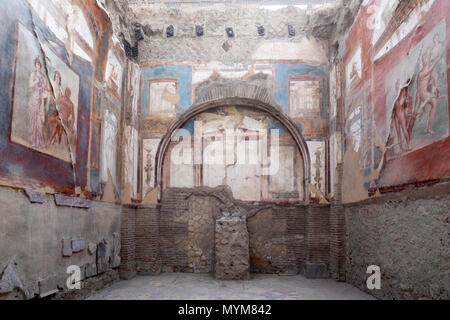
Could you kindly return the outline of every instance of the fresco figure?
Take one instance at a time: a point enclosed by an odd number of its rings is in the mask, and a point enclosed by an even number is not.
[[[351,82],[352,83],[359,78],[358,67],[358,63],[355,61],[352,66],[352,70],[350,74],[350,78]]]
[[[30,138],[32,146],[38,148],[46,148],[44,127],[45,123],[46,104],[49,96],[49,84],[46,78],[42,72],[42,64],[39,57],[36,57],[34,62],[35,70],[31,74],[29,80],[29,88],[31,91],[28,105],[29,109],[30,129]]]
[[[153,163],[152,154],[151,150],[147,150],[148,153],[147,154],[146,165],[144,169],[146,170],[147,174],[146,181],[146,185],[149,187],[151,187],[152,183],[152,173],[154,169]]]
[[[397,98],[394,103],[393,113],[392,117],[391,128],[391,133],[394,126],[396,130],[397,136],[397,141],[403,151],[411,150],[411,136],[408,130],[408,123],[411,118],[412,114],[412,98],[408,92],[409,85],[411,81],[409,78],[407,82],[400,90],[400,84],[399,79],[396,84],[396,89],[399,93]],[[405,140],[407,146],[406,150],[403,147],[403,140]],[[388,144],[391,145],[392,141]]]
[[[57,140],[60,145],[63,134],[66,130],[69,136],[75,132],[76,128],[75,129],[74,105],[71,99],[71,90],[67,87],[64,91],[61,84],[62,78],[60,72],[56,71],[54,73],[54,98],[49,111],[47,119],[50,131],[50,138],[48,141],[47,146],[54,144]]]
[[[67,131],[68,129],[70,136],[76,129],[75,125],[74,110],[74,105],[71,100],[71,90],[68,86],[64,91],[64,95],[61,95],[57,100],[57,105],[59,108],[59,114],[63,124],[65,127]]]
[[[101,160],[101,180],[106,183],[109,178],[109,173],[111,174],[113,181],[114,185],[116,185],[116,162],[117,142],[118,120],[114,113],[107,109],[105,109],[104,112],[102,130]]]
[[[57,102],[60,97],[63,96],[63,90],[61,84],[62,79],[61,74],[57,71],[55,71],[54,76],[54,84],[53,86],[54,98],[47,114],[48,114],[47,119],[50,131],[50,138],[47,143],[47,147],[56,143],[58,140],[60,145],[62,137],[64,132],[64,128],[61,124],[57,108]]]
[[[429,116],[426,131],[427,134],[432,134],[434,133],[431,128],[438,103],[439,91],[437,88],[437,76],[435,68],[443,56],[443,53],[433,54],[437,49],[438,51],[439,39],[435,37],[433,47],[426,50],[422,57],[422,67],[417,76],[417,90],[413,113],[408,125],[408,133],[411,137],[417,115],[423,116],[427,105],[430,105]]]

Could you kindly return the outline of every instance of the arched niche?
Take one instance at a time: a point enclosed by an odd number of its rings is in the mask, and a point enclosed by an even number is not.
[[[301,133],[297,127],[286,115],[281,112],[281,108],[273,102],[260,100],[254,98],[226,97],[200,102],[193,106],[187,111],[176,119],[160,142],[156,155],[155,166],[155,185],[158,190],[158,200],[161,200],[163,188],[163,173],[164,161],[173,136],[190,121],[203,113],[219,108],[229,107],[244,108],[250,108],[265,113],[280,123],[293,139],[303,161],[303,198],[305,202],[309,202],[310,168],[311,168],[309,151],[306,143]]]

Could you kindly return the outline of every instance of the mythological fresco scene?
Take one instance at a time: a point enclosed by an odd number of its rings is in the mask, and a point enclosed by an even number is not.
[[[298,0],[290,1],[186,0],[0,0],[0,105],[0,300],[63,299],[90,300],[312,300],[391,300],[450,300],[450,74],[450,0]],[[178,315],[192,314],[187,306]]]

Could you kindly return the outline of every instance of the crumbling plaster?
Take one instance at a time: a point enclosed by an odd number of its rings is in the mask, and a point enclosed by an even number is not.
[[[184,5],[180,8],[169,7],[163,3],[129,3],[123,0],[102,0],[103,6],[112,19],[114,32],[118,39],[125,40],[133,46],[137,44],[139,51],[138,60],[141,64],[151,62],[188,62],[221,61],[227,64],[257,60],[294,59],[316,64],[326,63],[331,51],[336,49],[332,44],[343,42],[342,36],[353,23],[363,0],[339,0],[334,4],[328,4],[317,8],[309,7],[305,9],[291,6],[276,10],[269,10],[262,8],[257,4],[242,3],[226,4],[217,4],[206,8],[194,5]],[[168,38],[165,31],[171,24],[174,28],[174,36]],[[204,36],[197,36],[195,30],[196,25],[204,27]],[[228,38],[225,30],[229,27],[233,28],[234,37]],[[288,24],[295,28],[295,35],[288,35]],[[143,37],[142,41],[136,38],[135,29],[140,30]],[[259,35],[257,30],[258,26],[263,26],[265,31],[263,36]]]

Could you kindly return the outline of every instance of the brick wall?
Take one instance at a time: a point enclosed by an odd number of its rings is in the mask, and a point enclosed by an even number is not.
[[[119,273],[121,278],[126,279],[130,279],[136,275],[136,244],[135,240],[136,228],[136,206],[122,206],[121,223],[121,265],[119,269]]]
[[[343,170],[343,164],[338,164],[337,169],[338,183],[335,190],[335,199],[331,200],[330,213],[330,263],[329,267],[330,275],[333,279],[340,281],[345,281],[345,262],[346,258],[345,247],[345,219],[344,208],[342,204],[342,183],[341,185]]]
[[[248,220],[248,226],[250,237],[250,262],[251,272],[256,273],[276,273],[297,274],[301,270],[305,257],[306,250],[305,245],[305,233],[306,229],[305,206],[300,206],[292,207],[274,206],[273,208],[262,210]]]
[[[187,255],[187,251],[179,250],[176,245],[178,239],[187,237],[188,233],[188,224],[185,222],[180,222],[175,218],[182,215],[184,211],[188,209],[188,203],[185,198],[190,194],[187,192],[183,192],[172,189],[168,189],[164,192],[161,204],[160,227],[160,244],[161,248],[160,253],[164,271],[185,271],[184,268],[187,268],[188,262]]]
[[[224,208],[224,203],[212,194],[194,195],[190,189],[169,189],[164,192],[161,206],[124,207],[122,223],[122,259],[121,276],[126,279],[136,274],[156,274],[160,272],[182,272],[205,273],[214,272],[215,258],[214,242],[215,236],[214,230],[215,222]],[[296,274],[303,272],[305,262],[325,264],[328,268],[330,261],[330,206],[314,205],[310,206],[266,204],[260,209],[259,205],[240,204],[246,210],[257,212],[247,220],[250,239],[250,265],[252,273],[267,273]]]
[[[138,273],[143,275],[156,274],[161,273],[160,245],[159,232],[159,223],[160,216],[159,212],[160,208],[156,206],[150,206],[138,207],[136,210],[136,231],[135,235],[136,251],[136,265]]]
[[[307,207],[306,214],[306,261],[312,263],[328,265],[330,256],[329,214],[330,212],[329,206],[315,205],[311,205]]]
[[[154,274],[158,274],[161,270],[159,228],[160,210],[159,206],[124,206],[122,210],[122,216],[121,231],[122,235],[121,239],[122,243],[121,258],[121,265],[119,271],[121,279],[129,279],[133,277],[138,273],[143,275]]]

